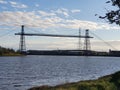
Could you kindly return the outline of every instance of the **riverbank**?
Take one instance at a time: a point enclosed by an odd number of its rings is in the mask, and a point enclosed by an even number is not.
[[[7,54],[4,54],[0,55],[0,57],[9,56],[24,56],[24,55],[17,53],[11,53]]]
[[[110,50],[109,52],[95,51],[89,50],[88,51],[84,50],[29,50],[25,53],[28,55],[51,55],[56,56],[54,55],[61,56],[96,56],[101,57],[99,56],[110,57],[120,57],[120,51],[114,51]]]
[[[34,87],[30,89],[27,90],[120,90],[120,71],[118,72],[117,72],[113,74],[102,77],[96,80],[92,80],[82,81],[74,83],[69,83],[61,85],[53,86],[55,87],[49,86],[44,86],[38,87]]]
[[[0,46],[0,56],[21,56],[23,54],[20,54],[20,52],[13,49],[7,48]]]

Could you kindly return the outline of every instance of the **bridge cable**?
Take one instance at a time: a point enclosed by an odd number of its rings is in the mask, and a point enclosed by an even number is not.
[[[107,42],[100,37],[94,33],[90,31],[91,35],[92,34],[97,38],[102,41],[107,45],[112,48],[112,49],[117,50],[117,49]]]
[[[12,30],[17,28],[15,28],[11,29],[10,30],[10,31],[2,34],[0,35],[0,39],[4,38],[4,37],[9,35],[14,32],[16,31],[14,30]]]
[[[39,31],[35,29],[32,29],[28,27],[25,27],[29,30],[37,33],[43,34],[45,33],[42,33]]]
[[[0,40],[1,38],[2,37],[7,36],[8,35],[14,32],[15,31],[10,31],[5,33],[1,35],[0,36]]]

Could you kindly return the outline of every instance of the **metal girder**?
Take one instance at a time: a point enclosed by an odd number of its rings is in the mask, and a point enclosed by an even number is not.
[[[32,36],[42,36],[55,37],[64,37],[77,38],[94,38],[90,36],[83,36],[71,35],[63,35],[51,34],[39,34],[33,33],[35,34],[29,33],[15,33],[15,35],[19,35]]]

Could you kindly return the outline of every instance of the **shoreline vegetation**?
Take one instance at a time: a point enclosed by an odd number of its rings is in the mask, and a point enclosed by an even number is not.
[[[15,51],[14,49],[6,48],[0,46],[0,56],[20,56],[22,55],[18,52],[20,51]]]
[[[10,53],[6,54],[0,55],[0,57],[5,57],[3,56],[7,57],[8,55],[8,57],[11,56],[24,56],[24,55],[17,53]]]
[[[46,86],[34,87],[27,90],[120,90],[120,71],[118,72],[117,72],[113,74],[101,77],[96,80],[91,80],[81,81],[73,83],[67,83],[62,85],[52,86]]]

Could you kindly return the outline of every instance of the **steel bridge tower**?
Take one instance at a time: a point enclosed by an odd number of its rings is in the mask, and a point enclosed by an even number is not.
[[[81,29],[79,27],[79,37],[78,48],[80,50],[82,50],[82,46],[81,39]]]
[[[24,25],[22,25],[21,28],[20,38],[20,42],[19,49],[21,53],[27,52],[26,51],[25,39],[24,30]]]
[[[85,32],[85,37],[84,46],[85,54],[88,55],[88,54],[91,49],[90,40],[89,35],[89,31],[88,28]]]
[[[15,33],[15,35],[20,35],[20,40],[19,49],[21,53],[26,54],[26,47],[25,40],[25,36],[41,36],[54,37],[68,37],[75,38],[79,38],[79,51],[82,50],[81,45],[82,47],[81,38],[85,38],[84,46],[84,50],[82,51],[85,51],[87,54],[90,50],[90,38],[94,38],[90,36],[89,35],[89,30],[86,30],[85,36],[81,35],[81,31],[79,28],[79,36],[77,35],[65,35],[51,34],[46,34],[32,33],[25,33],[24,30],[24,25],[22,25],[21,28],[21,32],[19,33]]]

